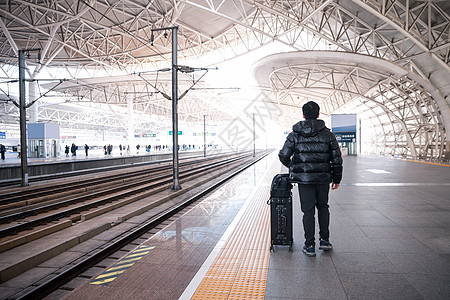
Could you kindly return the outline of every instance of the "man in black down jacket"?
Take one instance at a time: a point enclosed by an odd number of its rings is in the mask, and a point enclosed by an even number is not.
[[[319,249],[327,251],[332,249],[332,245],[329,241],[329,209],[328,202],[329,184],[332,183],[332,189],[338,189],[342,176],[342,164],[341,151],[334,135],[325,125],[324,121],[318,119],[320,107],[317,103],[311,101],[302,106],[303,114],[305,120],[297,123],[293,126],[293,131],[289,134],[283,147],[279,153],[279,158],[282,164],[289,168],[290,178],[291,182],[297,182],[300,197],[301,207],[303,214],[303,225],[305,233],[305,244],[302,251],[309,256],[315,256],[315,206],[317,207],[318,213],[320,242]]]

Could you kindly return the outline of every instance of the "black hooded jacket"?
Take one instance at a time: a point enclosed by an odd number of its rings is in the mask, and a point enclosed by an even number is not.
[[[279,158],[284,166],[289,167],[290,179],[293,182],[297,182],[300,184],[320,184],[333,182],[339,184],[342,178],[342,162],[341,151],[334,135],[325,125],[324,120],[312,119],[307,119],[296,123],[293,127],[293,131],[289,134],[283,147],[279,152]]]

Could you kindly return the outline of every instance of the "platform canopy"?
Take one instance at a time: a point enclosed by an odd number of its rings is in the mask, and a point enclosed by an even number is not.
[[[123,0],[101,1],[92,0],[44,1],[9,0],[0,3],[0,102],[0,122],[8,127],[17,122],[18,109],[9,100],[16,98],[14,82],[17,77],[17,54],[20,49],[41,49],[39,58],[34,52],[27,61],[27,77],[34,80],[29,87],[30,102],[59,83],[58,87],[37,102],[28,113],[35,121],[56,121],[66,126],[77,128],[123,128],[129,111],[135,112],[135,128],[162,127],[170,123],[170,104],[161,92],[169,94],[163,70],[171,66],[171,31],[159,31],[151,33],[153,29],[177,26],[179,30],[178,39],[179,65],[194,67],[211,67],[244,57],[248,60],[260,61],[255,65],[260,66],[264,56],[287,52],[310,52],[318,55],[306,64],[279,69],[263,78],[256,73],[257,81],[270,84],[258,88],[268,95],[260,98],[264,101],[279,103],[285,112],[283,122],[292,123],[289,113],[292,105],[298,107],[307,99],[320,99],[328,114],[344,109],[359,109],[374,126],[377,137],[374,142],[380,145],[380,153],[437,159],[448,158],[450,150],[450,111],[450,0],[303,0],[285,1],[215,0],[133,1]],[[180,94],[190,89],[180,107],[180,117],[187,122],[199,121],[205,113],[217,121],[231,119],[236,112],[236,101],[244,98],[225,91],[245,90],[245,86],[230,85],[231,80],[223,75],[222,85],[208,83],[209,74],[197,82],[202,73],[184,70]],[[298,79],[314,74],[317,81],[321,72],[324,80],[339,80],[343,84],[355,84],[342,94],[337,82],[330,82],[321,88],[307,89],[305,83]],[[359,66],[345,58],[334,66],[316,51],[356,53]],[[361,55],[379,59],[381,74]],[[359,72],[377,83],[370,87],[370,80],[356,80]],[[387,68],[402,68],[400,73],[385,74]],[[136,74],[149,71],[145,80]],[[235,68],[235,73],[252,71]],[[299,86],[284,85],[295,81]],[[63,101],[51,99],[62,96]],[[269,49],[262,55],[261,49]]]

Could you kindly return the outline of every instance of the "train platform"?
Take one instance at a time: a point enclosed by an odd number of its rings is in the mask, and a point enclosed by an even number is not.
[[[123,150],[122,152],[118,149],[114,149],[109,155],[105,155],[104,149],[98,149],[89,149],[87,157],[84,150],[77,150],[77,155],[73,156],[72,154],[67,155],[61,152],[60,156],[54,157],[28,157],[28,162],[32,164],[35,163],[48,163],[62,161],[68,161],[92,159],[104,159],[125,157],[134,156],[160,155],[172,152],[167,149],[156,150],[146,151],[144,148],[139,151],[135,149],[132,151]],[[3,166],[20,164],[20,158],[17,152],[13,151],[9,151],[5,153],[5,160],[0,160],[0,168]],[[180,151],[180,153],[193,152],[204,152],[197,150],[189,150],[185,151]]]
[[[104,269],[89,272],[89,279],[78,283],[79,287],[64,295],[50,294],[49,299],[278,299],[450,299],[450,170],[448,165],[430,164],[378,157],[352,156],[344,157],[344,178],[338,190],[330,191],[330,240],[334,247],[332,251],[324,252],[316,249],[317,257],[308,257],[302,252],[303,232],[297,187],[293,189],[294,202],[294,252],[289,252],[287,247],[276,247],[275,252],[270,252],[270,217],[267,202],[271,180],[275,174],[286,172],[273,153],[237,176],[148,240]]]
[[[134,151],[128,152],[125,149],[121,154],[119,150],[112,151],[111,155],[105,155],[103,149],[93,149],[88,151],[88,156],[86,156],[84,150],[78,150],[76,156],[68,155],[67,156],[62,152],[60,156],[54,157],[44,157],[38,158],[28,157],[27,160],[30,164],[41,163],[48,163],[57,162],[82,160],[91,159],[104,159],[125,157],[134,156],[158,155],[162,154],[171,153],[171,152],[167,150],[159,150],[161,151],[153,150],[150,152],[145,151],[145,149],[138,152]],[[5,160],[0,160],[0,168],[5,166],[12,165],[16,165],[21,163],[21,160],[17,152],[10,152],[5,152]],[[188,152],[187,150],[182,152]],[[194,150],[189,152],[195,152]]]

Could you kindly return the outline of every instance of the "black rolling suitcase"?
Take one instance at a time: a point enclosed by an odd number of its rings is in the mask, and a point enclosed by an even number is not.
[[[271,222],[271,245],[270,250],[274,252],[274,245],[289,245],[289,251],[292,252],[293,238],[292,204],[292,192],[291,194],[292,185],[289,180],[289,174],[278,174],[273,178],[270,193],[270,198],[267,203],[270,204]]]

